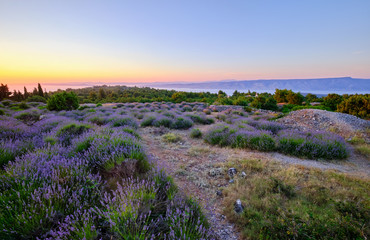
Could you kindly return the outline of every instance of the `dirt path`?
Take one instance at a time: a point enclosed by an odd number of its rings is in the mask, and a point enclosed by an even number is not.
[[[292,164],[299,165],[327,170],[332,169],[341,172],[366,178],[370,178],[370,162],[361,156],[353,155],[346,161],[334,162],[327,162],[301,159],[284,155],[277,153],[266,153],[241,149],[237,149],[214,147],[210,146],[200,139],[193,139],[189,137],[189,131],[177,131],[171,130],[171,132],[178,134],[182,137],[182,141],[175,143],[167,143],[163,141],[160,133],[158,133],[158,128],[144,128],[140,130],[144,145],[151,156],[155,159],[158,164],[166,169],[167,173],[174,177],[176,183],[182,191],[198,200],[206,209],[210,215],[209,219],[216,234],[222,239],[239,239],[239,235],[237,230],[222,214],[221,198],[216,193],[220,188],[229,185],[228,177],[225,171],[225,164],[233,159],[245,158],[250,159],[261,159],[271,161],[275,161],[288,165]],[[198,126],[203,132],[210,126]]]
[[[161,135],[153,133],[157,130],[154,128],[146,128],[141,130],[144,145],[147,151],[161,167],[164,167],[169,175],[173,176],[176,183],[183,192],[199,201],[209,214],[209,220],[216,235],[221,239],[239,239],[239,234],[232,224],[227,221],[221,212],[221,199],[216,195],[216,191],[221,187],[227,185],[227,180],[218,165],[228,160],[228,156],[222,153],[213,151],[200,140],[195,140],[188,137],[188,131],[170,131],[177,133],[182,136],[183,141],[176,143],[167,143],[163,141]],[[213,169],[217,169],[221,172],[216,172],[212,177],[209,173]]]

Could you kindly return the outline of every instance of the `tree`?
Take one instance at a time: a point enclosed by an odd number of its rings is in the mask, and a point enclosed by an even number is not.
[[[29,93],[27,91],[26,87],[24,87],[24,99],[27,99],[29,97]]]
[[[317,102],[319,100],[316,94],[315,96],[314,94],[309,93],[305,96],[306,102]]]
[[[39,96],[44,97],[44,92],[43,91],[40,83],[38,83],[38,91],[37,91]]]
[[[11,91],[10,93],[8,86],[6,85],[1,84],[0,89],[0,101],[4,99],[9,97],[11,95]]]
[[[302,105],[303,99],[304,99],[303,95],[302,95],[299,93],[294,93],[293,91],[289,90],[287,96],[286,94],[286,99],[288,103],[289,104]]]
[[[14,90],[13,94],[12,95],[12,100],[14,101],[18,101],[18,102],[23,100],[23,96],[21,92],[19,91]]]
[[[38,91],[36,87],[33,89],[32,95],[34,96],[38,95]]]
[[[370,94],[360,95],[356,94],[341,102],[337,107],[337,111],[339,112],[351,114],[362,118],[366,118],[369,119],[370,117]]]
[[[239,92],[236,90],[235,90],[232,95],[233,98],[237,98],[243,95],[243,94]]]
[[[218,94],[218,98],[222,98],[227,97],[227,94],[221,90],[219,90]]]
[[[279,103],[283,103],[287,102],[287,98],[286,98],[288,94],[289,93],[287,89],[279,90],[281,89],[275,89],[274,99]],[[289,91],[291,91],[290,89]]]
[[[54,110],[58,111],[65,110],[70,110],[77,109],[79,106],[78,99],[77,95],[73,92],[68,92],[64,91],[62,92],[58,92],[51,96],[47,102],[47,109],[50,110]]]
[[[100,88],[98,92],[98,99],[101,100],[106,98],[106,93],[103,88]]]
[[[251,106],[256,108],[270,110],[276,110],[278,109],[276,100],[270,95],[261,94],[254,98],[254,99],[251,104]]]
[[[233,105],[246,106],[248,106],[248,102],[249,103],[246,97],[242,96],[239,96],[238,98],[233,101]]]
[[[179,103],[183,101],[186,101],[187,97],[185,92],[175,92],[177,93],[173,93],[171,97],[172,101],[177,102],[175,103]]]
[[[41,102],[45,103],[47,102],[45,98],[37,95],[31,95],[33,96],[29,96],[26,100],[28,102]]]
[[[97,95],[95,91],[90,91],[89,93],[89,97],[88,98],[92,101],[94,102],[97,98]]]
[[[337,106],[342,102],[342,96],[341,96],[337,94],[333,93],[334,94],[329,94],[325,97],[324,98],[323,105],[330,108],[333,111],[337,110]]]

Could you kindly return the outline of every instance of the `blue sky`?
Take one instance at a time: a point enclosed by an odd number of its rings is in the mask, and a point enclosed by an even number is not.
[[[197,1],[36,1],[0,0],[0,82],[9,81],[14,83],[84,81],[127,81],[131,82],[156,81],[197,81],[231,79],[261,79],[331,77],[348,76],[366,78],[370,78],[370,1]]]

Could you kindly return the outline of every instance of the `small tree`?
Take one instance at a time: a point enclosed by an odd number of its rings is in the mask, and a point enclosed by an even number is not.
[[[317,95],[309,93],[305,96],[306,103],[307,102],[318,102],[319,100],[317,96]]]
[[[0,101],[6,98],[9,98],[10,94],[11,96],[11,91],[10,93],[8,86],[6,85],[1,84],[0,89]]]
[[[44,93],[40,83],[38,83],[38,90],[37,91],[39,96],[44,97]]]
[[[288,103],[289,104],[302,105],[303,100],[304,98],[302,94],[298,92],[299,93],[294,93],[293,91],[289,90],[287,96],[286,94],[286,99]]]
[[[102,88],[100,88],[98,92],[98,99],[101,100],[105,99],[106,97],[106,93],[104,89]]]
[[[24,99],[27,99],[29,96],[29,94],[25,86],[24,89]]]
[[[334,111],[337,109],[338,104],[340,104],[341,103],[343,99],[340,95],[333,93],[334,94],[329,94],[324,98],[323,105],[330,108],[333,112]]]
[[[282,103],[287,102],[287,97],[288,93],[289,93],[287,89],[279,90],[281,89],[275,89],[274,99],[279,103]]]
[[[370,117],[370,96],[369,94],[361,95],[357,95],[357,94],[350,97],[342,102],[338,105],[337,110],[339,112],[351,114],[359,117],[369,119]]]
[[[47,103],[47,109],[50,110],[54,110],[58,111],[65,110],[70,110],[77,109],[79,106],[78,99],[77,95],[73,92],[68,92],[64,91],[62,92],[56,93],[50,97]]]
[[[276,100],[270,95],[264,94],[260,94],[259,96],[255,97],[251,104],[252,107],[269,110],[276,110],[278,109]]]

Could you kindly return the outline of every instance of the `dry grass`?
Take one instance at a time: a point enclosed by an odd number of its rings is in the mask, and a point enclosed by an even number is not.
[[[370,159],[370,144],[366,142],[366,141],[360,132],[359,134],[357,134],[351,139],[348,142],[352,144],[355,150],[362,155],[364,155],[369,161]],[[368,135],[368,132],[367,133]]]
[[[208,156],[208,155],[213,153],[213,149],[212,151],[210,147],[206,147],[192,146],[194,147],[189,148],[187,154],[187,155],[191,157],[195,157]]]
[[[239,227],[244,237],[250,239],[366,239],[370,233],[367,224],[370,218],[369,208],[370,204],[369,192],[370,182],[333,171],[324,172],[316,169],[310,169],[299,166],[286,166],[276,163],[255,159],[238,159],[229,162],[226,167],[235,167],[240,171],[246,172],[247,178],[237,178],[234,184],[228,186],[224,191],[224,214]],[[243,213],[239,215],[233,210],[235,199],[241,199],[245,209]]]

